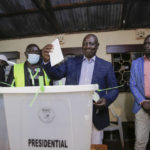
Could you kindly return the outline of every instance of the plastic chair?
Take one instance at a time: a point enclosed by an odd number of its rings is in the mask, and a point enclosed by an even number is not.
[[[121,118],[114,112],[112,108],[109,107],[109,109],[112,114],[117,120],[117,124],[111,123],[109,124],[111,125],[103,129],[103,131],[114,131],[118,130],[119,132],[121,143],[122,148],[124,148],[124,144],[123,131]],[[112,138],[112,133],[111,135],[111,140]]]

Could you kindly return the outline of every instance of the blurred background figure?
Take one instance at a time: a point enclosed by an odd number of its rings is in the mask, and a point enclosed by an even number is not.
[[[8,60],[6,56],[4,55],[0,55],[0,86],[7,86],[1,82],[5,82],[5,70],[7,65],[8,67]]]

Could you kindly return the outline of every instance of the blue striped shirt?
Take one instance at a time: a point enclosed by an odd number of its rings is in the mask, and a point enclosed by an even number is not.
[[[93,73],[95,62],[95,60],[96,56],[93,57],[89,60],[84,56],[82,64],[80,77],[79,81],[79,85],[87,84],[91,84],[92,80]]]

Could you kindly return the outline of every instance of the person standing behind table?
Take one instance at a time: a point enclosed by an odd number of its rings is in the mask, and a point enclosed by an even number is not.
[[[29,44],[26,48],[25,54],[26,58],[26,61],[24,63],[16,64],[13,66],[8,77],[8,83],[9,83],[16,86],[16,87],[33,86],[39,86],[39,77],[42,76],[44,83],[44,85],[48,86],[50,81],[46,73],[42,67],[41,68],[40,61],[41,51],[37,45],[35,44]]]
[[[146,150],[146,147],[149,139],[150,127],[150,35],[149,35],[145,38],[144,42],[143,47],[145,54],[143,57],[138,58],[132,62],[130,80],[130,88],[132,93],[134,97],[133,112],[135,115],[135,138],[136,136],[135,145],[135,150]]]
[[[89,34],[84,37],[82,45],[83,54],[85,55],[81,56],[77,56],[69,59],[59,66],[57,67],[51,67],[50,63],[49,62],[49,52],[52,52],[53,48],[53,45],[49,44],[45,46],[42,50],[43,59],[44,59],[43,67],[49,76],[49,77],[53,79],[58,80],[66,76],[66,80],[65,84],[67,85],[71,85],[92,84],[98,84],[100,89],[103,89],[112,87],[117,86],[116,80],[112,64],[96,56],[96,53],[99,46],[98,40],[95,34]],[[112,89],[114,90],[109,90],[106,94],[106,91],[105,91],[98,93],[100,97],[98,101],[94,103],[93,108],[93,124],[94,124],[92,128],[92,144],[101,144],[103,139],[103,133],[102,129],[108,126],[109,124],[109,118],[108,107],[116,98],[118,94],[118,90],[116,89]]]
[[[0,86],[7,86],[5,84],[1,83],[2,82],[6,83],[5,82],[5,69],[7,65],[8,67],[8,61],[7,63],[8,60],[6,56],[4,55],[0,55],[0,82]]]

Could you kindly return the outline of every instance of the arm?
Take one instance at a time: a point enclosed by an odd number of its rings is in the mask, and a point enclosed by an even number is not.
[[[14,70],[13,72],[14,68],[13,70],[14,67],[12,67],[8,76],[7,83],[11,85],[14,79]]]
[[[112,66],[111,64],[108,70],[107,79],[106,78],[107,82],[107,87],[109,88],[118,86],[117,85],[115,74]],[[108,90],[106,95],[105,95],[102,97],[106,99],[106,105],[109,106],[117,97],[119,92],[118,89],[111,89],[113,90]]]
[[[149,114],[150,114],[150,100],[146,100],[145,98],[138,89],[137,82],[140,82],[137,80],[140,80],[136,77],[139,75],[136,71],[137,67],[139,70],[139,66],[133,62],[131,68],[130,83],[130,88],[132,93],[134,97],[136,102],[137,102],[137,104],[141,105],[145,111]],[[142,86],[142,82],[140,85]]]
[[[101,98],[100,99],[96,104],[101,107],[102,105],[104,106],[108,106],[117,98],[118,94],[118,89],[111,89],[113,90],[108,90],[105,95]],[[108,88],[114,87],[118,86],[117,85],[115,74],[112,66],[111,64],[108,68],[108,70],[107,75],[105,81],[106,79],[106,83]]]
[[[136,70],[139,66],[136,65],[134,61],[133,61],[130,72],[130,89],[137,103],[140,105],[140,104],[145,98],[140,92],[137,86],[137,79],[136,75],[137,77]],[[142,87],[142,82],[141,85]]]
[[[67,68],[66,70],[67,66],[66,68],[66,62],[62,63],[61,65],[52,67],[51,68],[51,64],[50,63],[44,64],[46,65],[42,64],[42,66],[46,72],[50,79],[57,80],[58,80],[66,76],[66,72]]]
[[[57,80],[61,79],[61,78],[65,77],[66,69],[66,64],[64,63],[56,67],[57,66],[51,67],[49,53],[51,53],[53,50],[53,45],[51,44],[49,44],[45,46],[42,50],[42,55],[43,59],[42,66],[46,72],[50,79]]]

